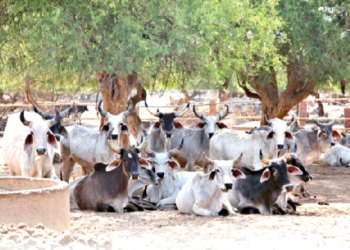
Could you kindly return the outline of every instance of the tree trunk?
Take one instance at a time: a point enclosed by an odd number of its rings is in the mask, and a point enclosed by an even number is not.
[[[100,84],[100,89],[103,101],[103,109],[107,112],[116,115],[127,110],[128,100],[130,95],[133,88],[137,88],[137,94],[130,99],[133,101],[133,112],[127,118],[128,127],[132,135],[136,138],[139,130],[139,125],[142,123],[135,111],[135,107],[138,102],[142,100],[146,100],[146,92],[143,88],[138,79],[137,73],[134,71],[132,75],[114,74],[107,74],[105,71],[100,73],[96,73]],[[120,147],[126,148],[129,146],[129,142],[128,137],[121,133],[120,138]],[[106,121],[101,116],[100,129]]]
[[[38,104],[33,97],[31,93],[30,86],[30,80],[28,74],[26,74],[25,79],[25,83],[24,90],[25,98],[27,102],[27,103],[32,104],[34,104],[36,107],[43,108],[39,105]]]

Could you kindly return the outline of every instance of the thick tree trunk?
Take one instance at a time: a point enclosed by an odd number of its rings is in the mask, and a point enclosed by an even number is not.
[[[127,110],[127,108],[129,97],[133,88],[137,88],[137,94],[131,98],[133,102],[133,111],[131,115],[127,118],[128,126],[131,134],[136,137],[138,132],[141,121],[137,114],[135,112],[135,107],[138,102],[142,100],[146,100],[146,91],[144,90],[139,82],[136,72],[131,75],[127,75],[119,74],[120,75],[112,74],[110,75],[104,72],[102,72],[97,74],[101,89],[100,89],[103,100],[103,109],[108,112],[115,115]],[[120,136],[120,146],[125,148],[129,146],[128,137],[122,134]],[[106,121],[101,116],[100,129]]]
[[[26,101],[30,104],[34,104],[36,107],[43,108],[39,105],[38,104],[33,97],[31,93],[30,86],[30,80],[28,74],[26,74],[25,79],[24,92]]]

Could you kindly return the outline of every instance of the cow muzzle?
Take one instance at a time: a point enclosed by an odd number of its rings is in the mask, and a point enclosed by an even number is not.
[[[113,140],[117,140],[118,138],[118,134],[112,134],[111,137]]]
[[[172,137],[172,133],[170,132],[166,132],[166,136],[167,138],[171,138]]]
[[[132,171],[131,176],[133,180],[138,180],[139,178],[139,173],[137,172],[133,172]]]
[[[287,184],[289,185],[285,185],[284,187],[287,193],[289,193],[293,191],[294,186],[291,184]]]
[[[279,150],[283,149],[284,147],[284,145],[282,144],[278,144],[277,147]]]
[[[330,145],[333,146],[337,143],[334,142],[331,142]]]
[[[46,149],[44,148],[37,148],[36,151],[37,155],[40,156],[45,155],[46,151]]]
[[[311,175],[307,176],[306,176],[304,181],[307,182],[311,181],[313,178],[313,176]]]
[[[231,190],[233,185],[232,183],[226,183],[224,184],[227,190]]]
[[[208,138],[211,139],[214,134],[215,133],[208,133]]]
[[[158,172],[157,175],[161,180],[164,178],[164,172]]]

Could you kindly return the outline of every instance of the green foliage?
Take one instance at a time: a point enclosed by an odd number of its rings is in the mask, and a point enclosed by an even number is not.
[[[290,44],[294,59],[303,62],[302,73],[306,77],[314,77],[321,84],[326,83],[331,77],[335,83],[340,79],[347,79],[350,37],[344,33],[349,27],[347,18],[348,6],[339,1],[268,0],[264,1],[242,0],[185,1],[181,0],[159,1],[138,0],[126,1],[104,0],[99,1],[77,0],[66,1],[58,0],[3,0],[0,4],[1,15],[0,42],[0,87],[12,91],[22,88],[24,77],[28,74],[33,81],[32,88],[50,91],[73,91],[84,82],[88,89],[97,88],[95,73],[103,70],[109,73],[127,74],[136,71],[141,75],[145,85],[151,89],[175,88],[186,89],[220,88],[223,83],[229,82],[229,88],[237,88],[235,76],[250,65],[249,75],[258,73],[253,69],[267,69],[272,65],[276,68],[279,81],[279,88],[283,89],[286,84],[286,69],[284,65],[287,61],[285,45]]]

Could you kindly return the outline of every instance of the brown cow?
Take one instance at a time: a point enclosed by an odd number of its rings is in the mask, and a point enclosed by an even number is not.
[[[139,175],[138,170],[138,164],[144,167],[151,169],[151,167],[147,161],[143,158],[139,158],[138,154],[145,149],[147,142],[147,137],[142,144],[135,148],[118,148],[113,144],[111,139],[106,140],[110,149],[121,156],[120,159],[115,160],[108,164],[102,162],[95,164],[93,172],[88,175],[75,185],[71,186],[74,190],[74,199],[80,209],[85,210],[89,210],[113,212],[123,212],[123,208],[128,204],[128,185],[130,174],[133,179],[138,179]]]

